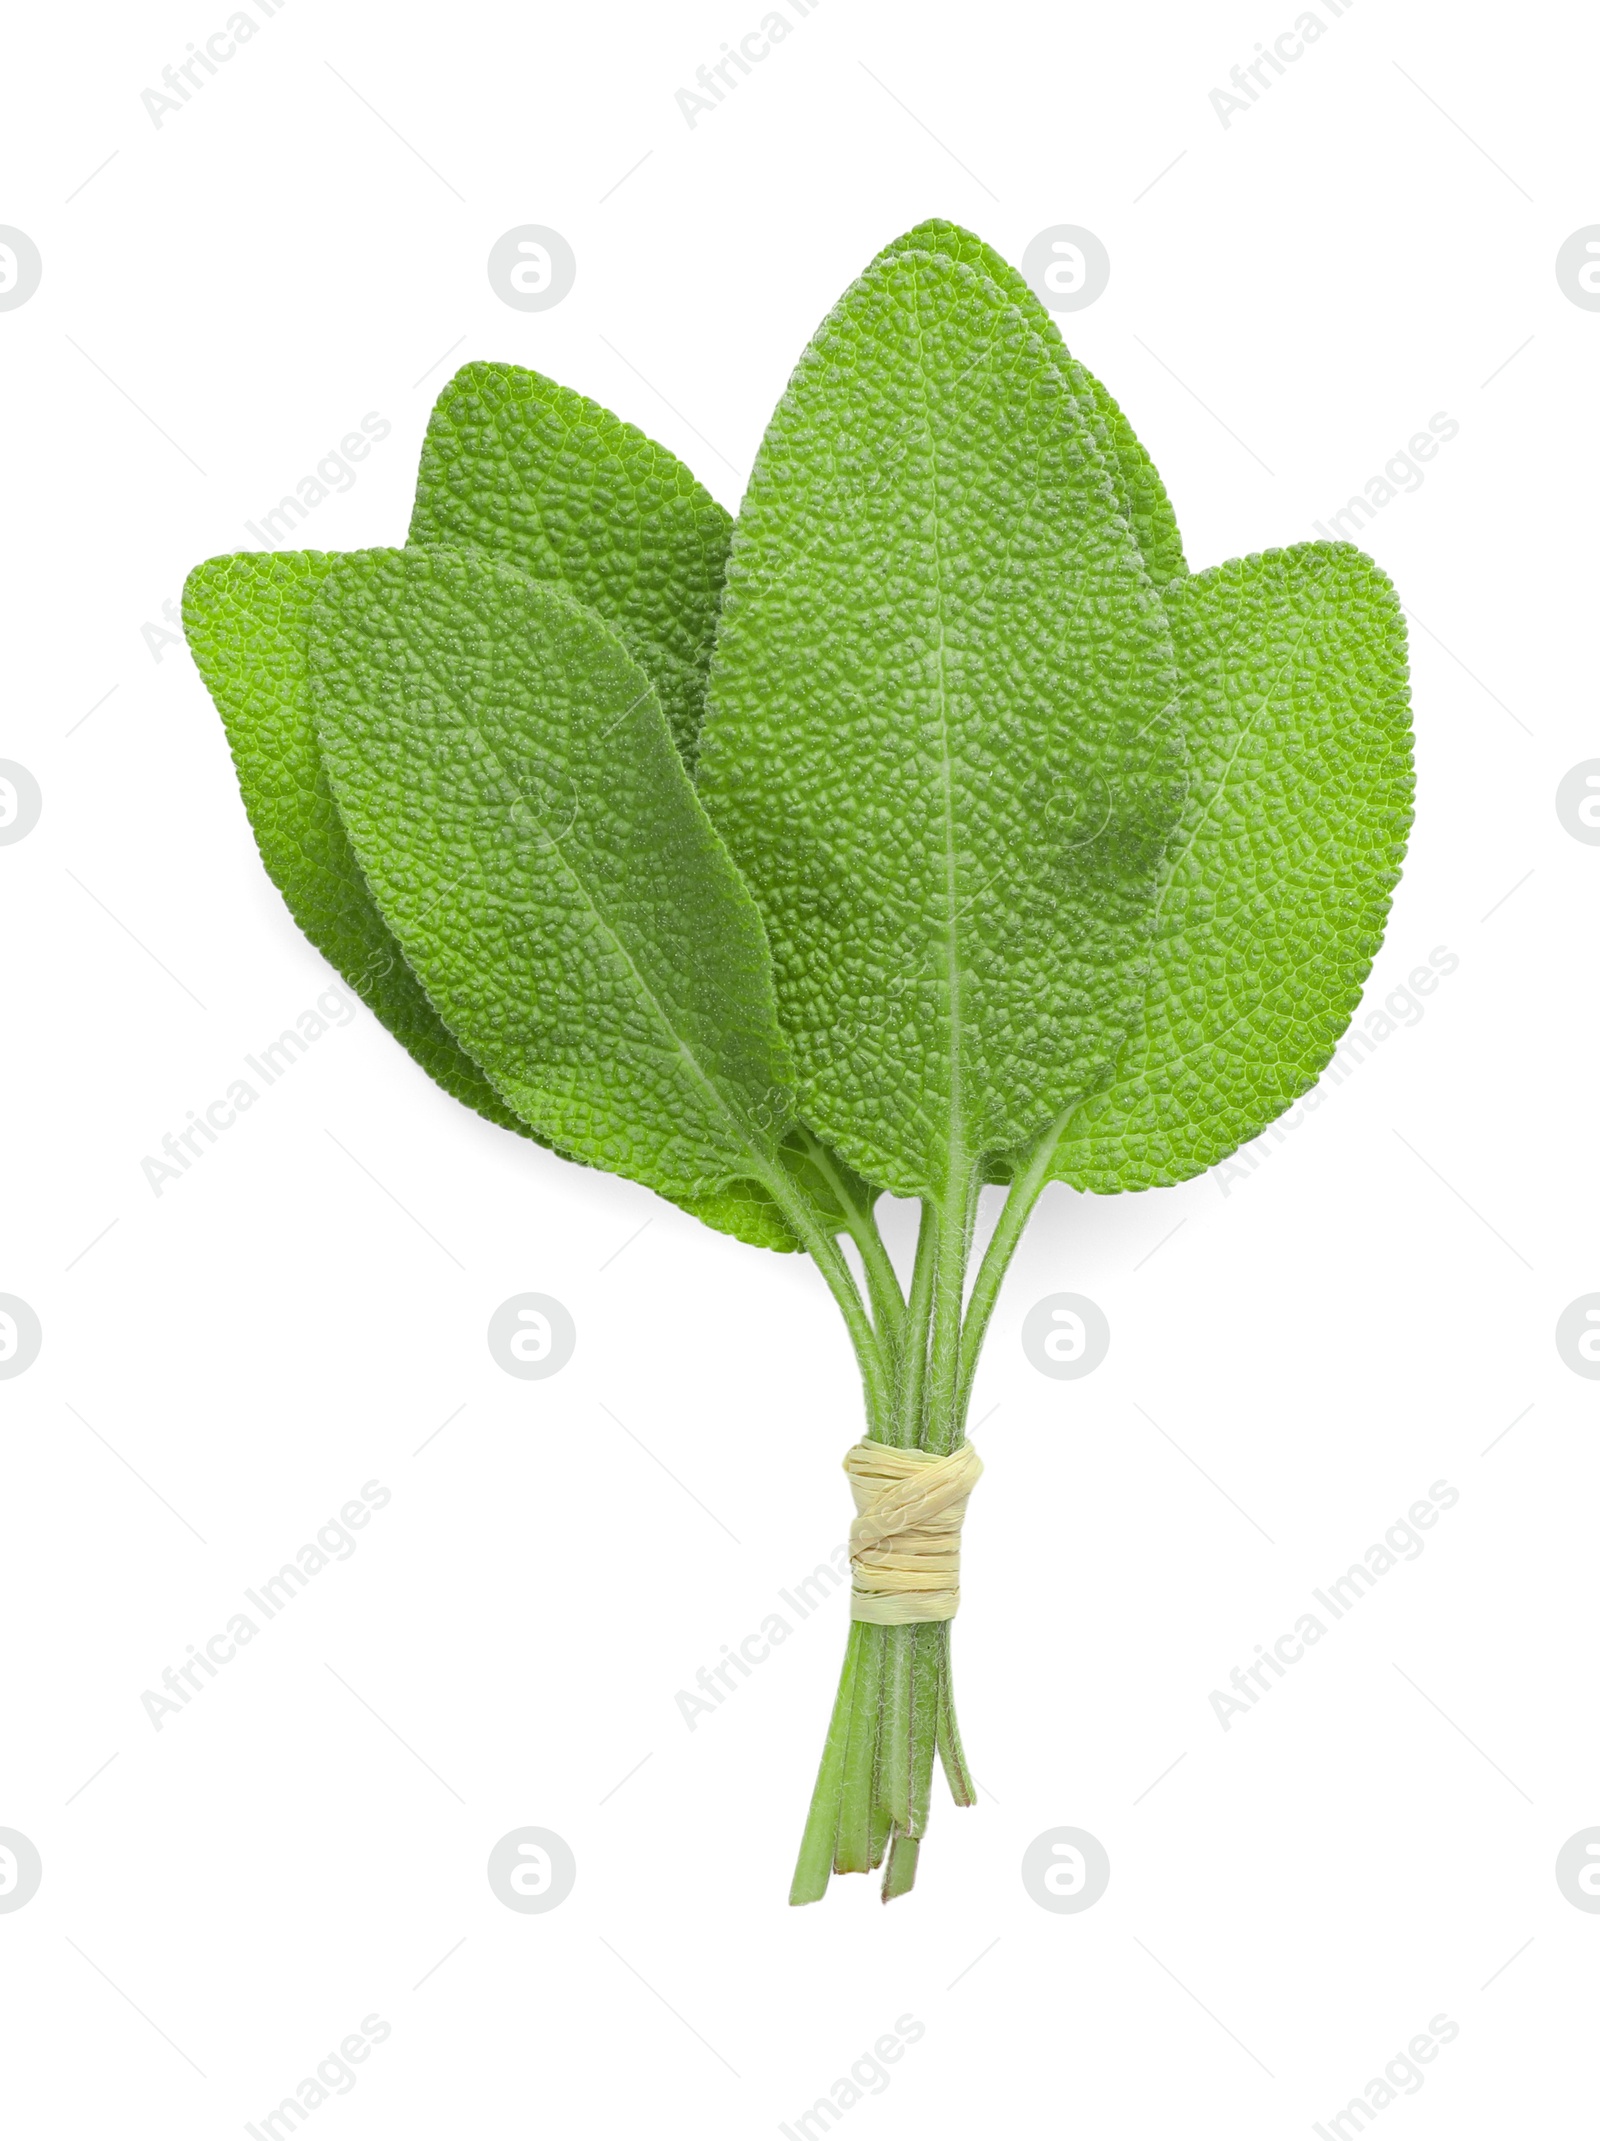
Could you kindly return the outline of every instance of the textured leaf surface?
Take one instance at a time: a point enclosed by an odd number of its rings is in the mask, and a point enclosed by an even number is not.
[[[315,551],[221,556],[194,568],[183,591],[184,626],[197,667],[222,716],[245,805],[267,871],[304,933],[417,1061],[446,1091],[502,1126],[531,1134],[438,1017],[373,902],[342,825],[322,764],[311,703],[307,645],[311,601],[336,560]]]
[[[702,741],[701,791],[768,920],[785,1028],[796,1046],[804,1118],[865,1176],[903,1194],[941,1194],[980,1152],[1017,1143],[1108,1072],[1142,996],[1135,950],[1148,931],[1158,860],[1182,799],[1181,748],[1167,718],[1176,687],[1167,627],[1083,412],[1035,333],[989,280],[951,260],[915,253],[875,262],[826,321],[801,363],[764,439],[735,535]]]
[[[210,560],[192,572],[184,596],[185,629],[198,668],[223,718],[246,808],[268,873],[302,930],[413,1057],[447,1092],[500,1126],[542,1144],[549,1143],[519,1117],[438,1015],[375,904],[344,829],[324,769],[312,710],[307,647],[312,599],[335,558],[323,553],[242,554]],[[743,1182],[709,1200],[673,1199],[696,1218],[753,1245],[789,1252],[800,1248],[769,1196],[756,1184]]]
[[[1404,623],[1390,582],[1369,558],[1346,544],[1312,543],[1231,562],[1164,590],[1183,686],[1190,783],[1185,813],[1163,869],[1152,985],[1111,1084],[1082,1104],[1058,1147],[1054,1174],[1081,1188],[1107,1191],[1178,1182],[1206,1168],[1258,1133],[1315,1082],[1347,1025],[1379,944],[1410,828],[1412,784]]]
[[[922,250],[959,260],[992,280],[1042,338],[1076,391],[1091,402],[1103,427],[1101,450],[1109,456],[1120,502],[1138,537],[1150,578],[1157,587],[1187,570],[1174,511],[1155,466],[1118,404],[1097,377],[1070,355],[1053,314],[1045,307],[1021,273],[977,235],[947,220],[935,218],[921,223],[885,249],[883,257],[910,250]]]
[[[789,1228],[773,1200],[756,1182],[736,1181],[725,1190],[701,1198],[672,1200],[716,1231],[726,1233],[747,1244],[781,1253],[798,1253],[802,1246]]]
[[[793,1076],[774,1016],[769,958],[757,911],[694,795],[648,679],[595,612],[491,559],[436,549],[361,553],[334,564],[312,614],[311,665],[319,730],[332,785],[367,881],[433,1003],[518,1111],[563,1150],[676,1197],[709,1197],[768,1165],[787,1121]]]
[[[531,577],[558,586],[606,618],[653,682],[679,748],[692,765],[731,525],[729,516],[670,452],[607,410],[539,373],[507,364],[475,363],[462,367],[439,396],[424,438],[409,543],[480,549],[501,556]]]

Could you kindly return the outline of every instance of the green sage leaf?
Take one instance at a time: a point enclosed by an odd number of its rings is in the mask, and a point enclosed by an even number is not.
[[[438,1011],[518,1113],[561,1149],[677,1198],[711,1197],[737,1181],[771,1175],[792,1108],[792,1068],[774,1016],[770,963],[758,913],[689,785],[651,683],[601,617],[560,592],[488,557],[434,549],[359,553],[332,566],[314,609],[309,652],[319,731],[332,788],[372,894]]]
[[[1182,799],[1181,744],[1169,720],[1176,684],[1167,625],[1083,410],[1032,328],[989,279],[950,259],[913,252],[873,263],[816,334],[769,426],[736,529],[701,741],[700,793],[761,906],[773,947],[781,1016],[798,1058],[802,1116],[864,1176],[904,1195],[950,1193],[984,1152],[1012,1147],[1108,1074],[1142,999],[1136,952],[1148,935],[1159,859]]]
[[[1315,1083],[1346,1028],[1381,940],[1410,825],[1413,787],[1404,624],[1392,585],[1372,560],[1350,546],[1317,541],[1230,562],[1163,590],[1181,674],[1191,784],[1183,817],[1163,866],[1151,987],[1110,1084],[1078,1107],[1058,1145],[1052,1175],[1087,1190],[1117,1191],[1178,1182],[1207,1168],[1262,1130]]]
[[[336,559],[317,552],[244,553],[210,559],[191,572],[183,594],[183,625],[197,667],[221,714],[248,816],[267,871],[303,932],[429,1075],[452,1095],[499,1125],[533,1135],[439,1018],[374,904],[348,840],[324,772],[311,704],[307,646],[311,602]]]
[[[370,895],[327,783],[311,702],[307,647],[311,602],[334,558],[323,553],[241,554],[209,560],[191,573],[184,595],[184,625],[194,659],[223,719],[246,808],[267,871],[303,932],[417,1062],[443,1089],[496,1124],[540,1144],[548,1144],[512,1108],[439,1017]],[[675,1199],[692,1217],[755,1246],[793,1252],[800,1247],[771,1198],[757,1183],[741,1183],[708,1200]],[[832,1208],[824,1185],[804,1180],[825,1223],[837,1232],[845,1216]]]
[[[478,362],[458,370],[434,406],[423,443],[409,543],[488,551],[600,612],[653,683],[685,762],[692,765],[731,525],[729,516],[673,454],[609,411],[541,374],[508,364]]]
[[[1100,447],[1110,461],[1120,503],[1138,537],[1149,576],[1158,589],[1171,578],[1187,571],[1175,514],[1159,474],[1129,421],[1102,382],[1069,353],[1054,316],[1042,303],[1021,273],[975,233],[936,217],[919,224],[885,249],[882,258],[913,249],[940,254],[965,263],[995,283],[1044,341],[1074,388],[1091,401],[1105,430]]]

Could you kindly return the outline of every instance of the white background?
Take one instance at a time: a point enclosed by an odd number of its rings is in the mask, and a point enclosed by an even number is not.
[[[1556,1849],[1600,1816],[1595,1676],[1595,1390],[1557,1357],[1556,1315],[1600,1280],[1592,1146],[1594,850],[1557,822],[1556,781],[1600,746],[1593,682],[1596,316],[1557,289],[1556,247],[1599,214],[1591,98],[1600,34],[1580,10],[1357,4],[1226,130],[1208,93],[1293,21],[1296,3],[1097,11],[823,3],[692,131],[673,93],[760,20],[761,2],[554,12],[465,0],[445,12],[294,0],[159,130],[139,100],[228,10],[188,1],[11,18],[0,209],[43,253],[38,295],[0,320],[4,413],[4,755],[38,777],[43,819],[0,857],[10,1041],[1,1282],[43,1320],[38,1363],[0,1388],[6,1660],[0,1819],[40,1848],[41,1891],[0,1925],[3,2084],[19,2134],[229,2135],[267,2113],[371,2012],[393,2033],[309,2124],[315,2135],[768,2134],[805,2111],[903,2013],[926,2033],[842,2124],[848,2134],[1293,2135],[1334,2114],[1438,2013],[1460,2034],[1377,2124],[1412,2136],[1584,2131],[1600,1925],[1557,1892]],[[936,1806],[916,1892],[887,1912],[860,1878],[801,1913],[784,1902],[846,1628],[836,1598],[691,1734],[673,1700],[843,1536],[857,1402],[848,1350],[815,1272],[709,1233],[631,1184],[568,1168],[456,1108],[361,1010],[157,1199],[139,1165],[330,983],[258,865],[215,715],[183,649],[146,644],[195,560],[228,549],[370,409],[394,429],[302,534],[323,549],[401,541],[430,398],[468,357],[536,365],[667,442],[732,509],[772,405],[812,327],[880,244],[929,213],[971,224],[1013,258],[1049,223],[1086,224],[1110,249],[1111,286],[1067,336],[1123,403],[1166,477],[1194,566],[1305,537],[1441,409],[1461,431],[1364,536],[1412,611],[1419,820],[1367,1009],[1441,944],[1460,966],[1361,1070],[1236,1178],[1110,1201],[1051,1191],[1010,1279],[983,1367],[956,1684],[981,1806]],[[1427,1541],[1228,1733],[1207,1699],[1439,1478],[1461,1496]],[[158,1734],[139,1701],[369,1478],[393,1495],[359,1540]],[[546,1383],[511,1381],[484,1344],[491,1310],[524,1288],[557,1295],[579,1328],[572,1365]],[[1086,1381],[1045,1380],[1017,1342],[1026,1308],[1065,1287],[1104,1306],[1111,1355]],[[578,1885],[548,1916],[508,1912],[484,1878],[492,1843],[525,1823],[569,1839]],[[514,312],[487,285],[489,245],[525,221],[566,234],[579,275],[558,309]],[[1082,1916],[1041,1911],[1018,1876],[1027,1843],[1063,1823],[1105,1842],[1112,1885]]]

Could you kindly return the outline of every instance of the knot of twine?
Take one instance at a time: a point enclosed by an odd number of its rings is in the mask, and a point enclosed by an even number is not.
[[[944,1455],[864,1440],[850,1449],[844,1461],[858,1513],[850,1532],[849,1548],[852,1567],[851,1619],[889,1625],[950,1620],[958,1610],[960,1534],[968,1498],[983,1468],[970,1443]]]

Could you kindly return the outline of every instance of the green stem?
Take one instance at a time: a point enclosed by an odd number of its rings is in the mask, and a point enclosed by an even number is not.
[[[979,1187],[976,1168],[956,1183],[951,1196],[939,1208],[929,1352],[929,1379],[921,1446],[942,1456],[960,1444],[962,1424],[957,1408],[965,1279]]]
[[[876,1794],[879,1807],[897,1831],[909,1829],[911,1817],[912,1759],[913,1628],[902,1624],[885,1628],[885,1665],[878,1742],[879,1756]]]
[[[873,1863],[871,1831],[881,1704],[880,1695],[884,1654],[880,1628],[852,1621],[856,1636],[856,1671],[847,1750],[841,1775],[836,1844],[832,1869],[839,1873],[868,1871]]]
[[[818,1266],[841,1311],[854,1347],[863,1383],[869,1430],[883,1440],[878,1426],[889,1418],[892,1394],[883,1351],[850,1268],[810,1198],[779,1161],[764,1163],[757,1178],[773,1197],[782,1214]]]
[[[886,1848],[894,1832],[892,1823],[885,1808],[875,1800],[872,1809],[870,1827],[871,1850],[868,1870],[875,1870],[883,1861]]]
[[[920,1848],[920,1838],[913,1838],[902,1832],[895,1832],[884,1874],[881,1899],[886,1903],[910,1891],[914,1883]]]
[[[1050,1177],[1049,1170],[1060,1138],[1075,1108],[1075,1102],[1048,1127],[1013,1178],[997,1225],[979,1266],[961,1330],[958,1381],[955,1397],[956,1419],[964,1426],[978,1359],[1004,1276],[1030,1215]]]
[[[900,1447],[918,1447],[921,1443],[930,1332],[938,1253],[939,1214],[932,1201],[923,1202],[910,1296],[907,1307],[893,1440]]]
[[[912,1628],[912,1691],[910,1737],[910,1798],[908,1832],[913,1839],[923,1836],[928,1820],[943,1672],[943,1648],[940,1638],[947,1624],[925,1623]]]
[[[824,1895],[833,1867],[837,1835],[841,1780],[846,1757],[862,1625],[852,1620],[839,1687],[791,1887],[790,1905],[801,1905],[819,1900]]]
[[[799,1129],[812,1165],[828,1184],[845,1216],[846,1227],[862,1256],[874,1324],[886,1348],[897,1352],[903,1337],[906,1301],[870,1204],[864,1206],[855,1195],[833,1152],[803,1124]]]
[[[976,1789],[966,1762],[955,1714],[953,1696],[951,1623],[941,1625],[942,1667],[937,1735],[938,1751],[953,1801],[960,1807],[976,1804]]]

